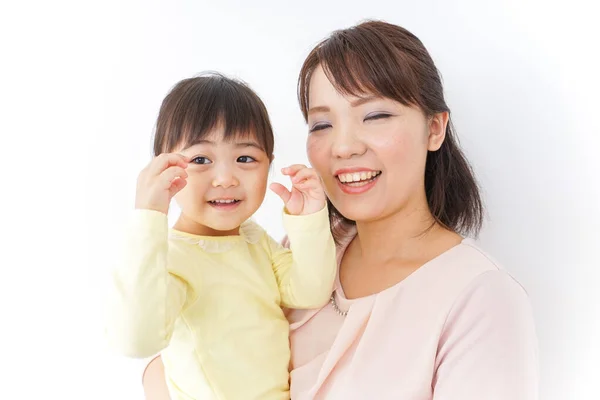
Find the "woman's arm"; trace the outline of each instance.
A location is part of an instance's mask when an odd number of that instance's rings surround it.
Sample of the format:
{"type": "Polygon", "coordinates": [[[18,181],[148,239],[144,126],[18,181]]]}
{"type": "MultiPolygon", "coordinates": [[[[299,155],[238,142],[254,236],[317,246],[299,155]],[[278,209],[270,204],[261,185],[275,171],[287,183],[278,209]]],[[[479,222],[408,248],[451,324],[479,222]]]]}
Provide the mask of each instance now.
{"type": "Polygon", "coordinates": [[[448,318],[438,346],[435,377],[433,382],[434,400],[460,400],[475,399],[498,400],[538,400],[538,375],[537,342],[532,312],[528,297],[524,289],[504,271],[488,271],[478,277],[454,304],[448,318]]]}

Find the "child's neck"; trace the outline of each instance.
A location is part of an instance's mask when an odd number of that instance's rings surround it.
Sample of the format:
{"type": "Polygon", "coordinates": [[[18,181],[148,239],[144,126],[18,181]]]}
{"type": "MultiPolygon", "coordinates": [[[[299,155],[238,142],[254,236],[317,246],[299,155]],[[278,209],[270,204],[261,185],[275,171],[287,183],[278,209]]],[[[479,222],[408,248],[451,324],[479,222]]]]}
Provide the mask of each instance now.
{"type": "Polygon", "coordinates": [[[205,225],[199,223],[189,218],[182,214],[178,219],[174,225],[173,229],[183,232],[195,235],[204,236],[234,236],[239,235],[239,227],[235,228],[236,229],[226,231],[216,230],[205,225]]]}

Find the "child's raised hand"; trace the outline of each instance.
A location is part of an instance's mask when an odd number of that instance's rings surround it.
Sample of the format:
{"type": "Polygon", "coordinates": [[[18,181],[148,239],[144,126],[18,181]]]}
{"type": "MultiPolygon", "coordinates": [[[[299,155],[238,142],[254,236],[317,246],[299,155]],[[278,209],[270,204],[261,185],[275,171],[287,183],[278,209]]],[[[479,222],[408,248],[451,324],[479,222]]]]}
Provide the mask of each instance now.
{"type": "Polygon", "coordinates": [[[188,161],[184,156],[173,153],[163,153],[153,159],[140,173],[138,177],[137,184],[135,206],[136,209],[146,209],[158,211],[167,214],[172,197],[178,192],[185,187],[186,183],[187,174],[185,170],[188,165],[188,161]]]}
{"type": "Polygon", "coordinates": [[[294,215],[306,215],[318,212],[325,207],[326,201],[326,196],[319,178],[314,170],[303,165],[298,164],[282,169],[282,174],[290,176],[292,183],[292,187],[291,191],[281,184],[275,183],[270,185],[271,190],[277,194],[282,199],[289,214],[294,215]]]}

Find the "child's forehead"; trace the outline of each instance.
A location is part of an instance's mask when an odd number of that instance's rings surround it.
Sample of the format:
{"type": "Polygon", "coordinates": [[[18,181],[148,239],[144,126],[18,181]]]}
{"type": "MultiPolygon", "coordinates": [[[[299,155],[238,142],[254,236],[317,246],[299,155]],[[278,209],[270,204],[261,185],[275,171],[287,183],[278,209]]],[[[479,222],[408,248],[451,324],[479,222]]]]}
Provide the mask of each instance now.
{"type": "Polygon", "coordinates": [[[256,133],[250,130],[246,131],[227,131],[221,126],[216,127],[216,128],[197,136],[197,137],[191,139],[192,143],[196,143],[200,142],[205,141],[216,143],[235,143],[241,141],[253,140],[257,140],[257,136],[256,133]]]}
{"type": "Polygon", "coordinates": [[[209,146],[214,147],[214,146],[235,148],[246,147],[255,147],[263,151],[264,151],[258,140],[257,135],[252,132],[233,132],[227,133],[222,129],[215,129],[210,132],[200,137],[193,138],[180,146],[182,152],[193,148],[209,146]]]}

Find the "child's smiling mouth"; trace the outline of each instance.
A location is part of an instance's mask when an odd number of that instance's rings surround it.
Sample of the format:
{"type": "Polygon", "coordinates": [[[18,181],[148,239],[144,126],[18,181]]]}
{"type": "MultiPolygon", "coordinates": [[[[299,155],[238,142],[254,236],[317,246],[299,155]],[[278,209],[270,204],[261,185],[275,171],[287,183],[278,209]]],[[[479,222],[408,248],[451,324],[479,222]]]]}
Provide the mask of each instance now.
{"type": "Polygon", "coordinates": [[[241,200],[232,198],[228,198],[226,199],[216,199],[208,201],[209,204],[213,207],[220,210],[231,210],[235,208],[240,204],[241,200]]]}

